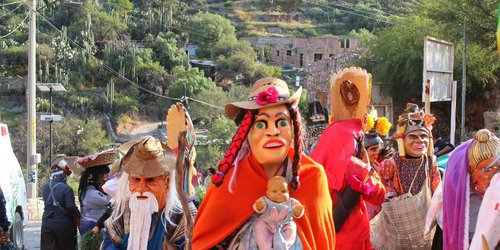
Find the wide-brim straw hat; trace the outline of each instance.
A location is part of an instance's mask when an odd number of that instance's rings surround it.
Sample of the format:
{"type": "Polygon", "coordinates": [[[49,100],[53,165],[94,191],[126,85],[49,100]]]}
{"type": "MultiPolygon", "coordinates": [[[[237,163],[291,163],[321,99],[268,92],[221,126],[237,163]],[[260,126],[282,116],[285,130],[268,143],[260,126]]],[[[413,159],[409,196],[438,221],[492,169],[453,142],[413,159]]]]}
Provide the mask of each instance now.
{"type": "Polygon", "coordinates": [[[97,166],[107,165],[111,164],[115,161],[116,157],[116,150],[112,149],[104,151],[103,151],[99,153],[88,156],[78,158],[76,161],[82,168],[89,168],[97,166]]]}
{"type": "Polygon", "coordinates": [[[82,169],[76,162],[77,156],[67,156],[64,154],[58,154],[55,158],[51,165],[51,166],[58,165],[59,167],[59,164],[63,159],[66,163],[66,167],[67,167],[71,170],[73,174],[77,175],[81,175],[82,169]]]}
{"type": "Polygon", "coordinates": [[[128,152],[122,160],[122,169],[131,176],[140,176],[147,178],[159,176],[167,174],[174,170],[176,162],[176,156],[168,147],[155,138],[150,136],[144,136],[134,145],[130,148],[128,152]]]}
{"type": "Polygon", "coordinates": [[[298,103],[302,92],[302,86],[292,95],[291,95],[287,84],[283,80],[275,78],[263,78],[256,81],[252,87],[251,92],[246,101],[235,102],[225,105],[225,115],[230,119],[235,119],[235,118],[240,110],[255,110],[267,107],[275,106],[287,103],[295,105],[298,103]]]}

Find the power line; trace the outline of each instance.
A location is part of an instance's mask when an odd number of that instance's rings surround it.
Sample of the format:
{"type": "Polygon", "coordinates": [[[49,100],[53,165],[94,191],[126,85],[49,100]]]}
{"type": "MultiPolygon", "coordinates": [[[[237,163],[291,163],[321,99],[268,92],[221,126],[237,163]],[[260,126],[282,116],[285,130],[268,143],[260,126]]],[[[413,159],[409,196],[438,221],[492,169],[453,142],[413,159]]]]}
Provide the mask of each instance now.
{"type": "MultiPolygon", "coordinates": [[[[330,4],[342,7],[351,9],[352,10],[363,12],[368,14],[375,15],[374,13],[369,11],[360,9],[356,9],[356,5],[353,4],[345,1],[337,0],[337,2],[339,2],[344,3],[344,5],[336,3],[336,2],[327,2],[330,4]]],[[[372,8],[372,9],[380,12],[388,16],[389,15],[395,15],[395,13],[391,13],[383,10],[380,10],[372,8]]]]}
{"type": "MultiPolygon", "coordinates": [[[[88,54],[96,60],[100,62],[101,62],[101,65],[114,74],[125,81],[137,86],[140,89],[150,94],[163,98],[176,101],[182,101],[182,98],[175,98],[162,95],[152,91],[138,84],[122,75],[118,72],[107,65],[103,64],[101,60],[97,58],[94,55],[88,54]]],[[[187,99],[215,108],[222,110],[223,110],[223,108],[216,106],[212,104],[208,103],[186,96],[183,98],[187,99]]],[[[64,33],[60,30],[53,24],[42,15],[40,13],[36,13],[43,18],[45,22],[46,22],[53,28],[57,30],[60,34],[64,36],[64,33]]],[[[89,53],[84,49],[72,39],[66,36],[66,38],[78,48],[86,53],[89,53]]]]}
{"type": "Polygon", "coordinates": [[[3,36],[0,36],[0,39],[2,39],[9,36],[10,35],[16,31],[24,24],[26,20],[29,16],[29,14],[27,14],[23,21],[13,30],[7,34],[3,36]]]}
{"type": "MultiPolygon", "coordinates": [[[[78,48],[89,55],[96,60],[106,69],[123,80],[136,86],[141,90],[153,95],[166,99],[178,101],[182,99],[178,98],[175,98],[159,94],[146,88],[135,82],[127,78],[109,66],[101,62],[103,61],[99,59],[94,56],[95,55],[90,54],[76,42],[67,36],[66,37],[67,39],[78,48]]],[[[38,17],[39,16],[53,28],[59,32],[62,36],[65,36],[64,33],[42,15],[41,14],[37,12],[38,17]]]]}
{"type": "Polygon", "coordinates": [[[17,7],[5,14],[0,16],[0,18],[4,18],[3,17],[8,15],[12,13],[22,6],[23,6],[23,3],[20,3],[17,7]]]}
{"type": "Polygon", "coordinates": [[[224,108],[218,106],[205,102],[195,99],[191,97],[186,97],[188,96],[184,97],[189,100],[190,100],[206,105],[217,109],[224,110],[224,108]]]}
{"type": "Polygon", "coordinates": [[[19,1],[15,2],[3,4],[0,4],[0,8],[1,7],[17,4],[20,3],[24,3],[24,1],[19,1]]]}
{"type": "MultiPolygon", "coordinates": [[[[346,10],[341,10],[341,11],[354,15],[371,19],[378,21],[383,22],[390,24],[394,24],[394,23],[378,18],[357,13],[346,10]]],[[[302,1],[308,3],[326,8],[333,9],[339,9],[329,6],[325,5],[315,2],[304,0],[302,1]]],[[[353,10],[355,10],[341,5],[339,6],[353,10]]]]}

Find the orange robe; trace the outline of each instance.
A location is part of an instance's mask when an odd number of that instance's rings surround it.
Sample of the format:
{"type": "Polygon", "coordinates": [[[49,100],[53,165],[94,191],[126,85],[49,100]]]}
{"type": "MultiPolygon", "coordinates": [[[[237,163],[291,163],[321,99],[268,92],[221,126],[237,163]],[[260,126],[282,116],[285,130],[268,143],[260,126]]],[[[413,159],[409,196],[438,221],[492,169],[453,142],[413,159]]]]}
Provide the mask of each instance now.
{"type": "MultiPolygon", "coordinates": [[[[194,224],[193,249],[202,250],[211,248],[223,241],[234,232],[254,214],[253,205],[256,200],[265,195],[268,179],[261,165],[256,162],[253,156],[248,155],[239,164],[233,189],[234,193],[230,193],[228,187],[234,168],[227,173],[222,185],[218,188],[211,184],[205,197],[200,207],[194,224]]],[[[322,166],[315,162],[303,153],[300,164],[300,188],[295,191],[290,190],[290,196],[300,201],[305,208],[305,213],[303,217],[294,220],[297,225],[297,233],[305,249],[333,249],[335,242],[335,233],[332,215],[332,201],[329,194],[326,175],[322,166]]],[[[289,149],[289,157],[293,156],[293,149],[289,149]]]]}

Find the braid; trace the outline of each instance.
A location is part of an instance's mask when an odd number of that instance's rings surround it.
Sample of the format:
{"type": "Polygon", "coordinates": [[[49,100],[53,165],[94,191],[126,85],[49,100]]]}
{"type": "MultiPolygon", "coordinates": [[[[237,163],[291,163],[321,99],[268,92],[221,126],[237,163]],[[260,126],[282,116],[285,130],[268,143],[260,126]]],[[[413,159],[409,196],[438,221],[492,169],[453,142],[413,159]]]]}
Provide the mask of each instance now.
{"type": "Polygon", "coordinates": [[[299,188],[300,184],[299,177],[300,172],[299,167],[300,162],[301,158],[302,148],[302,136],[301,117],[298,112],[298,108],[291,105],[287,105],[289,109],[291,115],[291,119],[293,124],[294,134],[294,150],[295,148],[292,164],[292,172],[293,176],[291,186],[294,191],[299,188]]]}
{"type": "Polygon", "coordinates": [[[247,111],[236,133],[233,138],[228,150],[225,155],[221,162],[219,163],[218,168],[219,171],[212,177],[212,181],[215,186],[219,187],[223,182],[224,177],[227,173],[233,166],[233,163],[241,148],[243,143],[246,139],[248,133],[253,122],[253,113],[247,111]]]}

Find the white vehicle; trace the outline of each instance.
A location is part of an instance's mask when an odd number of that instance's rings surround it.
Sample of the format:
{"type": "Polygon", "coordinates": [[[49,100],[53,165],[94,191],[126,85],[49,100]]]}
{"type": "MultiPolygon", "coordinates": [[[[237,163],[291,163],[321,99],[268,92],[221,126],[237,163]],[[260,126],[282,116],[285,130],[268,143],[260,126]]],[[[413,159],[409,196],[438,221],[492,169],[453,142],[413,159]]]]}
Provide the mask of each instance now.
{"type": "Polygon", "coordinates": [[[0,184],[6,200],[6,208],[7,216],[12,225],[12,237],[15,243],[16,241],[16,237],[22,237],[22,227],[28,223],[28,217],[26,187],[24,178],[18,161],[13,151],[11,144],[7,125],[0,123],[0,158],[1,162],[0,167],[0,184]],[[18,218],[16,222],[16,210],[19,206],[22,209],[24,217],[22,225],[18,218]],[[21,230],[20,235],[15,235],[19,233],[19,229],[21,230]]]}

